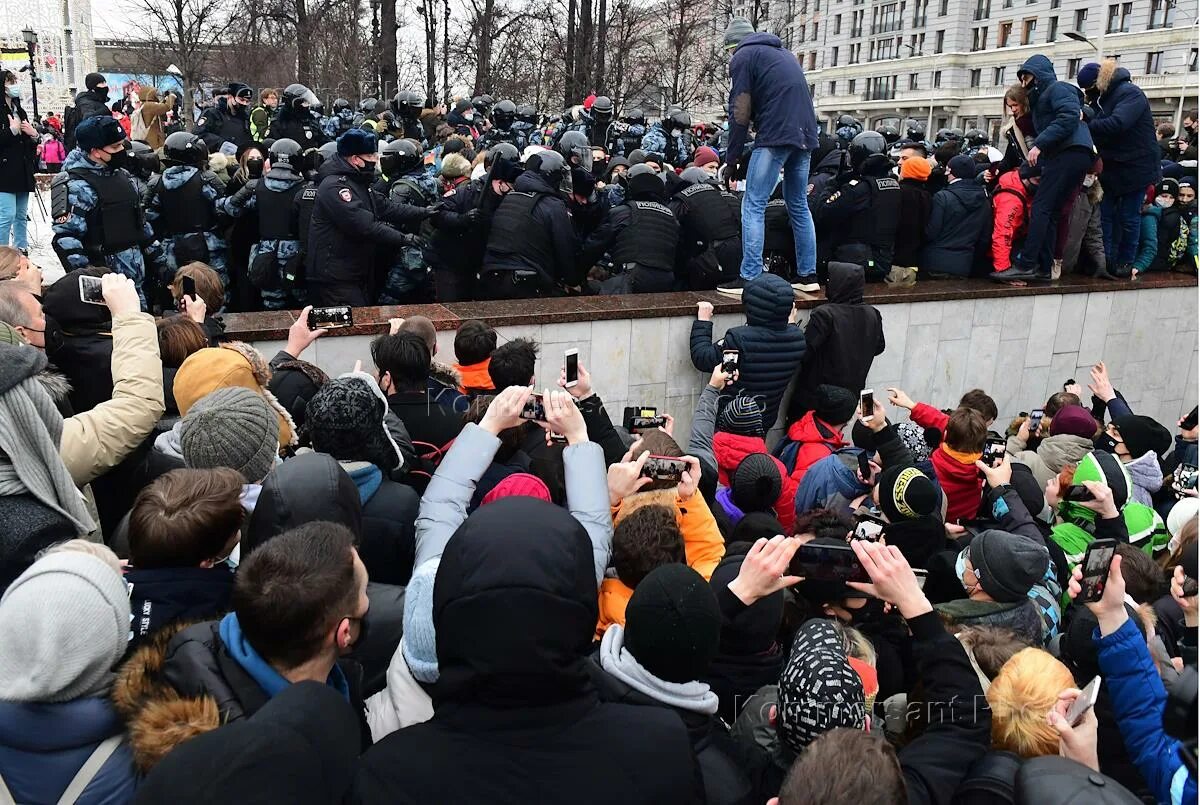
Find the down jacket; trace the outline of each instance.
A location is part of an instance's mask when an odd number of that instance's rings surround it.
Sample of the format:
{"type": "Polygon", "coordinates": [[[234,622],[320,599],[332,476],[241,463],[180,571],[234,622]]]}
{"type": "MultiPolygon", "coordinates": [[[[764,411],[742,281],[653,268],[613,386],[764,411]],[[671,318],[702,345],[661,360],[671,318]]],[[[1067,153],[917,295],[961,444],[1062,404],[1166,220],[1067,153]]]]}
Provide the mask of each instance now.
{"type": "Polygon", "coordinates": [[[1099,95],[1085,111],[1088,129],[1104,162],[1104,171],[1099,180],[1107,193],[1122,195],[1141,189],[1157,181],[1160,175],[1160,154],[1156,139],[1155,124],[1150,104],[1143,91],[1131,81],[1129,70],[1118,66],[1114,59],[1105,59],[1094,86],[1099,95]]]}
{"type": "Polygon", "coordinates": [[[984,252],[984,239],[987,235],[987,221],[991,213],[989,198],[981,185],[969,179],[955,181],[933,196],[930,216],[925,231],[925,244],[920,257],[920,265],[923,269],[963,277],[971,276],[977,255],[984,252]]]}
{"type": "Polygon", "coordinates": [[[1014,247],[1024,240],[1032,198],[1015,169],[1000,175],[997,184],[997,189],[993,196],[992,202],[994,213],[992,239],[992,263],[995,271],[1003,271],[1011,266],[1014,247]]]}
{"type": "Polygon", "coordinates": [[[1026,449],[1026,443],[1016,435],[1009,436],[1006,448],[1013,461],[1027,465],[1042,488],[1050,479],[1057,476],[1065,466],[1078,464],[1084,456],[1093,450],[1094,446],[1090,440],[1069,434],[1058,434],[1042,440],[1035,451],[1026,449]]]}
{"type": "Polygon", "coordinates": [[[722,361],[722,349],[739,349],[739,379],[728,391],[734,395],[755,397],[763,410],[763,424],[768,430],[775,424],[781,400],[791,378],[803,360],[806,348],[805,335],[799,327],[789,322],[794,296],[791,286],[785,279],[777,275],[764,273],[747,285],[742,296],[748,324],[730,328],[722,339],[712,343],[713,322],[696,320],[692,324],[690,340],[692,361],[695,368],[707,375],[722,361]]]}
{"type": "Polygon", "coordinates": [[[1034,127],[1038,134],[1030,144],[1030,149],[1037,147],[1043,156],[1049,157],[1069,147],[1083,147],[1091,151],[1094,145],[1087,126],[1081,119],[1082,101],[1080,90],[1076,86],[1057,79],[1053,65],[1047,57],[1041,54],[1035,54],[1025,61],[1017,73],[1031,73],[1035,79],[1027,91],[1034,127]]]}

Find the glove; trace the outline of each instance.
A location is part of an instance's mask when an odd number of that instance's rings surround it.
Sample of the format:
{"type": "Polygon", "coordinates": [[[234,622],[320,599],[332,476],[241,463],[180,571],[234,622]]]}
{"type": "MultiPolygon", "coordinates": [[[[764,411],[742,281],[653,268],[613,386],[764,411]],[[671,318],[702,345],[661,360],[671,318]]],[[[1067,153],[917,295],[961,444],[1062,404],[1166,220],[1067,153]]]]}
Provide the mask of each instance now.
{"type": "Polygon", "coordinates": [[[482,218],[482,211],[478,208],[471,208],[465,215],[466,220],[467,219],[468,223],[473,225],[479,222],[482,218]]]}
{"type": "Polygon", "coordinates": [[[424,244],[422,238],[418,235],[402,233],[404,244],[407,246],[420,247],[424,244]]]}
{"type": "Polygon", "coordinates": [[[424,217],[427,219],[434,217],[444,209],[444,205],[440,202],[436,202],[424,208],[424,217]]]}
{"type": "Polygon", "coordinates": [[[250,179],[234,195],[231,200],[231,204],[237,207],[244,205],[249,198],[253,195],[256,189],[258,181],[257,179],[250,179]]]}

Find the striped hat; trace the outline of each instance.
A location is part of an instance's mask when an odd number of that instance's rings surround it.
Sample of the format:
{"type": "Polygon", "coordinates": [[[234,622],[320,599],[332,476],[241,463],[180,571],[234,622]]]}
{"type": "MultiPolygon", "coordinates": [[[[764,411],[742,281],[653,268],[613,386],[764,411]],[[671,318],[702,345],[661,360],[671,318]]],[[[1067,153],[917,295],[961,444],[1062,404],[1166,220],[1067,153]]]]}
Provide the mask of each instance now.
{"type": "Polygon", "coordinates": [[[728,403],[719,415],[716,424],[719,431],[738,435],[753,436],[763,436],[765,432],[762,419],[762,408],[755,398],[744,396],[738,396],[728,403]]]}

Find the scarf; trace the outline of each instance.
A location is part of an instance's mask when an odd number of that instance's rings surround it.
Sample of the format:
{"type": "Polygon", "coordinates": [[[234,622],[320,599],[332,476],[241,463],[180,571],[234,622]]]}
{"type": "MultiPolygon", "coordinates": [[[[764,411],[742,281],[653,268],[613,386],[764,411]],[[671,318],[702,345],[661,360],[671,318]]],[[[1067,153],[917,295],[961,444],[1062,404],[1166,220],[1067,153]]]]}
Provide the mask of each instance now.
{"type": "Polygon", "coordinates": [[[35,377],[28,377],[0,397],[0,496],[28,494],[72,523],[78,534],[83,535],[95,530],[96,526],[86,507],[84,497],[75,484],[60,455],[63,420],[50,397],[35,377]]]}
{"type": "Polygon", "coordinates": [[[624,638],[622,625],[613,624],[604,634],[600,650],[600,663],[603,670],[632,688],[662,704],[680,709],[707,715],[716,714],[719,704],[718,697],[705,682],[693,681],[682,683],[671,683],[659,679],[642,667],[634,657],[623,648],[624,638]]]}

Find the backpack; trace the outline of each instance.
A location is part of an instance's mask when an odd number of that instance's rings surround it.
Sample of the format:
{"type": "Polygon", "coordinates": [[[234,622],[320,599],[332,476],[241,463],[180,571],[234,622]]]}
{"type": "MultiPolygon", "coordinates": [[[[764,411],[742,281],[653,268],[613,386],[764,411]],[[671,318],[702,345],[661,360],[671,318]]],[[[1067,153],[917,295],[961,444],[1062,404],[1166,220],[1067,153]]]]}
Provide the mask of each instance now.
{"type": "Polygon", "coordinates": [[[63,116],[63,124],[62,128],[64,141],[68,150],[74,148],[75,142],[75,129],[81,119],[79,110],[77,106],[73,105],[65,108],[63,116]]]}
{"type": "Polygon", "coordinates": [[[144,110],[140,106],[131,117],[131,124],[130,139],[145,141],[150,128],[144,118],[144,110]]]}

